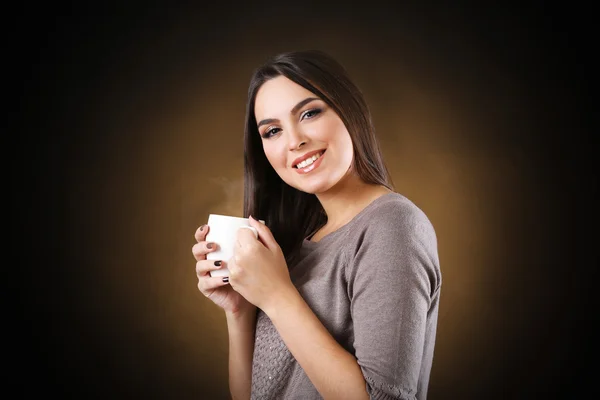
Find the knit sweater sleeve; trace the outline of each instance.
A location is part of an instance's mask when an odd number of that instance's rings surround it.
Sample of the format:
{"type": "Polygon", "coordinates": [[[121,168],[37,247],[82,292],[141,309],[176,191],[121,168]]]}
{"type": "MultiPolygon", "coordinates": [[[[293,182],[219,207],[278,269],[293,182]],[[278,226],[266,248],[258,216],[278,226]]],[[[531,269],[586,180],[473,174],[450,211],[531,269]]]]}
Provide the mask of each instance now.
{"type": "Polygon", "coordinates": [[[437,250],[437,239],[432,225],[423,212],[414,205],[393,202],[381,206],[353,235],[358,235],[355,240],[349,241],[351,247],[346,272],[352,319],[354,327],[354,343],[355,355],[367,383],[367,390],[372,399],[418,399],[419,386],[427,383],[433,348],[430,337],[435,337],[435,321],[431,324],[430,315],[433,311],[437,320],[437,307],[432,311],[433,298],[440,295],[441,278],[437,250]],[[425,379],[420,374],[428,374],[425,379]]]}

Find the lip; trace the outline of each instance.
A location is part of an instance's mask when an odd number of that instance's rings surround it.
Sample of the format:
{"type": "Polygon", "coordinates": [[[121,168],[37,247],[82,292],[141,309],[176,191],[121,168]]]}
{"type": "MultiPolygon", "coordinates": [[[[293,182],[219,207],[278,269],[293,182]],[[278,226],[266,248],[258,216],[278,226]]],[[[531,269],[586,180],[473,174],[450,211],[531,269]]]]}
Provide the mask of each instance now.
{"type": "Polygon", "coordinates": [[[306,159],[322,152],[325,152],[325,149],[321,149],[313,151],[304,154],[303,156],[299,157],[292,162],[291,167],[295,169],[296,169],[295,166],[306,159]]]}
{"type": "Polygon", "coordinates": [[[295,168],[295,170],[298,174],[303,175],[308,174],[315,170],[319,167],[322,162],[322,161],[325,156],[325,154],[323,154],[323,155],[316,160],[316,161],[304,168],[300,169],[295,168]]]}

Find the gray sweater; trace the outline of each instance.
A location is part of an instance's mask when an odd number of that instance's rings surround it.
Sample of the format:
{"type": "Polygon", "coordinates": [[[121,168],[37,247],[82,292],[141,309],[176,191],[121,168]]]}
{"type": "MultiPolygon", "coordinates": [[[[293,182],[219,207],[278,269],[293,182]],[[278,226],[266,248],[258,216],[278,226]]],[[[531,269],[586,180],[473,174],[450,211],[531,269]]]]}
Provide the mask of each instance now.
{"type": "MultiPolygon", "coordinates": [[[[308,305],[340,345],[355,356],[366,380],[366,388],[372,399],[426,399],[433,358],[442,278],[438,258],[436,233],[426,215],[412,202],[398,193],[390,193],[376,199],[344,226],[322,238],[319,242],[304,241],[298,261],[289,267],[292,281],[308,305]]],[[[252,372],[252,399],[307,399],[323,399],[289,351],[266,314],[258,309],[252,372]]]]}

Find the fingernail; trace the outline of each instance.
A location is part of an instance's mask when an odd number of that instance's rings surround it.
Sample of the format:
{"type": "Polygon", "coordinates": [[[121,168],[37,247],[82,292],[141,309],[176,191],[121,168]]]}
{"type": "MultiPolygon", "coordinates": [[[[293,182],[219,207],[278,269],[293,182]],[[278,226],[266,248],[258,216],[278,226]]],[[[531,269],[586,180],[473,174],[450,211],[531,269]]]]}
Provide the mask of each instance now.
{"type": "Polygon", "coordinates": [[[228,283],[229,281],[229,277],[223,277],[222,280],[224,283],[228,283]]]}
{"type": "Polygon", "coordinates": [[[203,231],[205,229],[206,225],[205,223],[204,226],[203,224],[200,228],[200,231],[203,231]]]}
{"type": "Polygon", "coordinates": [[[213,247],[213,243],[207,243],[206,247],[209,249],[212,249],[213,247]]]}
{"type": "Polygon", "coordinates": [[[218,260],[220,261],[215,261],[214,264],[216,266],[221,266],[222,261],[218,260]]]}

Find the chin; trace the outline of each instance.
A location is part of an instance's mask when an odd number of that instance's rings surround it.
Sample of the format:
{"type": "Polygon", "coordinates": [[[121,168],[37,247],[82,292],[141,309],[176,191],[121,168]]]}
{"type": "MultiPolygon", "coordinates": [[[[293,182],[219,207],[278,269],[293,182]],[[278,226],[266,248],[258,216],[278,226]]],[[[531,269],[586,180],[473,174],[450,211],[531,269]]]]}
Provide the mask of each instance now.
{"type": "Polygon", "coordinates": [[[299,190],[306,193],[317,195],[325,192],[332,188],[334,185],[329,182],[325,183],[320,183],[299,185],[295,185],[294,187],[299,190]]]}
{"type": "Polygon", "coordinates": [[[316,176],[311,179],[302,178],[297,180],[295,176],[286,176],[287,179],[284,179],[281,174],[280,177],[286,184],[300,191],[311,194],[317,195],[328,191],[335,186],[345,178],[345,175],[339,177],[323,176],[316,176]]]}

